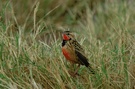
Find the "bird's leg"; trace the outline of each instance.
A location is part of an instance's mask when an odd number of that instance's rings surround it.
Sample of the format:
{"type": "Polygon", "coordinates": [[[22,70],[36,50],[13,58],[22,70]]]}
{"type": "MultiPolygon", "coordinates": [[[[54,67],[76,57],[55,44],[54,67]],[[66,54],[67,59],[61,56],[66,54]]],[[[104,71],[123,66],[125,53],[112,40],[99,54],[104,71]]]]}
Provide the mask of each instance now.
{"type": "Polygon", "coordinates": [[[78,68],[74,71],[76,72],[73,72],[69,71],[69,73],[72,77],[76,77],[75,76],[80,74],[77,73],[80,67],[80,63],[77,67],[78,68]]]}
{"type": "Polygon", "coordinates": [[[75,69],[74,75],[76,75],[80,67],[80,64],[78,64],[76,71],[75,69]]]}

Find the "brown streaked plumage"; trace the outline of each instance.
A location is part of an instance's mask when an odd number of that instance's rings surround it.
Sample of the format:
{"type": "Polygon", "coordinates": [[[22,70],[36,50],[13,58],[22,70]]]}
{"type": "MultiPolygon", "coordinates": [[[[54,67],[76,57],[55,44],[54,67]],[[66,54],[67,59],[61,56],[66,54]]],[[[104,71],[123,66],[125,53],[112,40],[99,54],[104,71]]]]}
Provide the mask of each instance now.
{"type": "Polygon", "coordinates": [[[90,67],[90,62],[89,64],[87,57],[86,59],[84,51],[81,45],[77,42],[73,33],[69,31],[64,31],[62,35],[63,39],[62,46],[62,50],[63,54],[67,60],[74,64],[79,64],[78,67],[74,73],[74,76],[76,74],[80,66],[80,65],[84,65],[89,69],[92,74],[94,74],[95,73],[91,66],[90,67]]]}

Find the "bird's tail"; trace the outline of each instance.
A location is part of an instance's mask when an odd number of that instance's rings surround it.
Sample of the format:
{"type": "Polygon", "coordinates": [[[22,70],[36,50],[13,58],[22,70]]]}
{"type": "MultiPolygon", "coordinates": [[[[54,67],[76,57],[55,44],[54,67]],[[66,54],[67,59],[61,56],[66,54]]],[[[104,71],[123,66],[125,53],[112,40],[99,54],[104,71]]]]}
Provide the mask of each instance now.
{"type": "Polygon", "coordinates": [[[88,67],[87,67],[90,72],[90,73],[95,74],[95,72],[93,68],[89,65],[88,67]]]}

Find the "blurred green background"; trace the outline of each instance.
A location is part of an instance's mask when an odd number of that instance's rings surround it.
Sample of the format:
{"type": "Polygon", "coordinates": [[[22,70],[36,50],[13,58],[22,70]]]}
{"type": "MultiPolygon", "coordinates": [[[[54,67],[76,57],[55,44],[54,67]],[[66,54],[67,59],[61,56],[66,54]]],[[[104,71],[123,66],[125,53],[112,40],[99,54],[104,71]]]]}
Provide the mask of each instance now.
{"type": "Polygon", "coordinates": [[[1,21],[2,21],[7,24],[10,20],[11,21],[13,30],[17,30],[18,26],[22,26],[26,32],[33,30],[34,25],[32,24],[43,26],[45,30],[50,29],[57,31],[56,34],[60,30],[66,29],[70,29],[71,30],[79,33],[83,32],[79,30],[84,30],[84,33],[88,32],[87,31],[85,27],[89,26],[88,29],[89,29],[94,32],[95,32],[95,34],[91,33],[94,35],[99,39],[105,40],[106,37],[110,36],[110,34],[114,31],[112,27],[119,24],[121,26],[126,26],[126,27],[132,35],[135,33],[134,26],[135,18],[134,7],[135,9],[134,0],[82,0],[55,0],[20,0],[1,0],[0,3],[1,21]],[[116,21],[116,24],[111,23],[116,21]]]}

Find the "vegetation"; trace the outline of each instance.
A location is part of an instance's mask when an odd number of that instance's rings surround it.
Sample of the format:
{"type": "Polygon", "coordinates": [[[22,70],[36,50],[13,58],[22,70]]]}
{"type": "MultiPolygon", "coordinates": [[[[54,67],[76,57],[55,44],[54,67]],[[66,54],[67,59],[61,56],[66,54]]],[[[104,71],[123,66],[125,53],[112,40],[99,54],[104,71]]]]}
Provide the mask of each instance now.
{"type": "Polygon", "coordinates": [[[0,3],[0,89],[134,89],[135,87],[135,23],[135,14],[134,10],[135,6],[135,0],[56,0],[16,0],[1,0],[0,3]],[[72,66],[65,59],[61,52],[61,32],[68,30],[68,29],[76,33],[76,37],[79,43],[83,46],[85,50],[90,63],[97,72],[97,74],[93,75],[89,73],[86,67],[82,66],[79,71],[79,76],[71,77],[68,72],[74,70],[76,66],[72,66]]]}

